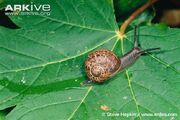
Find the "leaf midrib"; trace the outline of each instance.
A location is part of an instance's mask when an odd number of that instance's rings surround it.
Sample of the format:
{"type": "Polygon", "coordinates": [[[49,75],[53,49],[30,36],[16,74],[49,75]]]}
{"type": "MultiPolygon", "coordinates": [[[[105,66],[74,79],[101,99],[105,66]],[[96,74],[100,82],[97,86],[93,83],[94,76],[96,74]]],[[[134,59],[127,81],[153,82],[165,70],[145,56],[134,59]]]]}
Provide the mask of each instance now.
{"type": "MultiPolygon", "coordinates": [[[[126,68],[125,73],[127,77],[128,86],[130,90],[132,97],[133,100],[135,104],[137,112],[138,112],[138,116],[140,120],[141,120],[140,112],[137,101],[134,90],[133,91],[132,85],[129,74],[128,69],[127,70],[126,68]]],[[[124,47],[123,40],[121,40],[121,51],[123,55],[125,54],[124,51],[124,47]]]]}

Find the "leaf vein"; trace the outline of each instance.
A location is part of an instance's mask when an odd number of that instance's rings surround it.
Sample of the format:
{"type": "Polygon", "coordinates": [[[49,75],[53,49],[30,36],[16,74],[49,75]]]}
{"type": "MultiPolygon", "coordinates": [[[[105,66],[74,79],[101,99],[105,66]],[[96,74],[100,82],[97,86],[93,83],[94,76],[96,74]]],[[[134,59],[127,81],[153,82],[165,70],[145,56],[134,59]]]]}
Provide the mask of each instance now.
{"type": "Polygon", "coordinates": [[[25,57],[34,59],[40,61],[44,61],[42,59],[29,55],[16,51],[5,47],[0,46],[0,48],[8,51],[14,53],[25,57]]]}
{"type": "Polygon", "coordinates": [[[58,19],[54,19],[46,16],[42,16],[40,17],[45,17],[45,18],[50,20],[56,22],[64,24],[71,26],[73,26],[85,29],[93,30],[97,31],[106,32],[115,33],[115,31],[112,31],[98,28],[93,28],[88,26],[84,26],[73,23],[68,22],[60,20],[61,19],[56,20],[58,19]]]}
{"type": "Polygon", "coordinates": [[[134,81],[132,81],[132,82],[140,87],[141,87],[153,93],[155,93],[153,94],[159,97],[163,100],[165,101],[179,110],[178,106],[177,108],[176,106],[177,105],[175,105],[169,101],[158,94],[153,91],[154,90],[149,89],[146,87],[134,81]]]}
{"type": "Polygon", "coordinates": [[[81,105],[85,100],[91,90],[92,90],[93,86],[89,87],[89,88],[86,93],[85,96],[84,96],[79,104],[76,109],[75,109],[67,120],[71,120],[72,118],[80,107],[81,105]]]}
{"type": "Polygon", "coordinates": [[[74,99],[76,100],[72,100],[57,102],[49,104],[44,104],[46,105],[36,107],[27,111],[23,114],[20,116],[18,116],[20,117],[16,119],[19,120],[22,118],[23,118],[23,116],[31,112],[33,112],[40,109],[48,107],[53,106],[60,104],[65,104],[71,102],[76,102],[81,100],[79,99],[74,99]]]}

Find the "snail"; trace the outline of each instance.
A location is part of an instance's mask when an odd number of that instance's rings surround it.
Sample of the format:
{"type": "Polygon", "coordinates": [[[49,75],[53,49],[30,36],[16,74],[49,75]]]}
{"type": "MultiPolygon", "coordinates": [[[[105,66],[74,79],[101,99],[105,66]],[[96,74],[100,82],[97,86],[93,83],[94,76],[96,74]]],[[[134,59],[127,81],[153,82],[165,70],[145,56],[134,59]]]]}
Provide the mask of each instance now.
{"type": "Polygon", "coordinates": [[[153,48],[142,50],[139,46],[137,42],[136,32],[136,28],[135,26],[134,33],[134,46],[132,50],[131,50],[127,53],[121,58],[120,58],[113,53],[112,51],[104,49],[98,50],[95,51],[90,54],[89,55],[85,61],[85,70],[88,78],[89,78],[88,82],[102,83],[108,79],[109,78],[113,76],[118,72],[123,70],[133,64],[142,54],[152,51],[160,49],[161,48],[153,48]]]}

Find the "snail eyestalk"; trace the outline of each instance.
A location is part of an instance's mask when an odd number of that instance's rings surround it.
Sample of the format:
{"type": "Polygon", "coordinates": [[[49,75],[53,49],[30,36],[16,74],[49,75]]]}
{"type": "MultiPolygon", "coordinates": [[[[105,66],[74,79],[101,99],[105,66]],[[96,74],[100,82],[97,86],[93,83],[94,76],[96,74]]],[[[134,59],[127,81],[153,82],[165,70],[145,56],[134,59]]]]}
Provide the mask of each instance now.
{"type": "Polygon", "coordinates": [[[159,46],[158,48],[151,48],[143,50],[142,49],[139,53],[141,54],[148,53],[153,51],[160,50],[159,46]]]}
{"type": "Polygon", "coordinates": [[[139,47],[139,45],[137,41],[137,26],[134,26],[134,48],[139,47]]]}
{"type": "Polygon", "coordinates": [[[160,50],[159,46],[158,48],[150,48],[143,50],[142,51],[138,42],[137,35],[137,26],[134,26],[134,49],[139,49],[139,54],[142,54],[153,51],[160,50]]]}

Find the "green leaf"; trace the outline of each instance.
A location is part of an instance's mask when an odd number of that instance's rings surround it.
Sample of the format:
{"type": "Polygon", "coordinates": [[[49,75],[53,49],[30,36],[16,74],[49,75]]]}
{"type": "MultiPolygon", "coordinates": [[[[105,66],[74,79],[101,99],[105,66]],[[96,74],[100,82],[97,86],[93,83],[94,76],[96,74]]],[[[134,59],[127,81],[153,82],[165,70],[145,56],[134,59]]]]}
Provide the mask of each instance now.
{"type": "Polygon", "coordinates": [[[41,4],[51,4],[51,16],[11,16],[12,20],[21,27],[21,29],[13,30],[1,27],[0,32],[1,37],[0,40],[0,47],[1,49],[0,54],[3,56],[0,60],[0,72],[1,76],[0,83],[0,109],[2,109],[16,105],[25,97],[38,94],[42,94],[63,90],[69,87],[78,87],[84,78],[85,75],[83,66],[84,60],[89,52],[99,47],[105,47],[111,49],[117,40],[116,35],[118,28],[115,21],[111,2],[102,0],[98,2],[84,1],[74,2],[76,1],[59,1],[55,2],[49,1],[42,1],[36,0],[32,3],[41,4]],[[90,9],[94,8],[94,10],[90,9]]]}
{"type": "Polygon", "coordinates": [[[102,120],[117,119],[122,119],[161,120],[159,119],[167,120],[172,119],[173,116],[162,116],[144,117],[144,113],[152,114],[157,113],[174,113],[174,118],[179,120],[180,110],[180,85],[179,81],[180,77],[180,60],[179,56],[180,48],[180,30],[155,26],[148,26],[139,28],[139,41],[143,49],[157,47],[161,47],[161,52],[146,55],[141,57],[133,66],[111,78],[102,85],[96,85],[83,87],[79,84],[85,80],[84,61],[88,53],[96,49],[104,48],[112,50],[119,55],[128,51],[133,47],[133,31],[128,32],[123,40],[118,40],[116,33],[118,28],[114,18],[112,3],[107,0],[83,0],[77,2],[73,0],[61,0],[54,2],[52,1],[34,0],[34,3],[40,4],[47,3],[51,5],[51,16],[11,16],[12,20],[22,29],[12,30],[6,28],[0,27],[0,53],[2,57],[0,59],[0,110],[7,108],[11,106],[16,106],[6,117],[7,120],[31,120],[35,119],[40,120],[68,120],[73,119],[78,120],[87,119],[91,120],[98,119],[102,120]],[[132,116],[126,117],[125,113],[142,113],[142,116],[132,116]],[[106,116],[111,113],[124,113],[123,116],[106,116]]]}
{"type": "Polygon", "coordinates": [[[0,4],[4,2],[4,0],[0,0],[0,4]]]}
{"type": "Polygon", "coordinates": [[[0,111],[0,120],[5,120],[5,114],[4,113],[0,111]]]}

